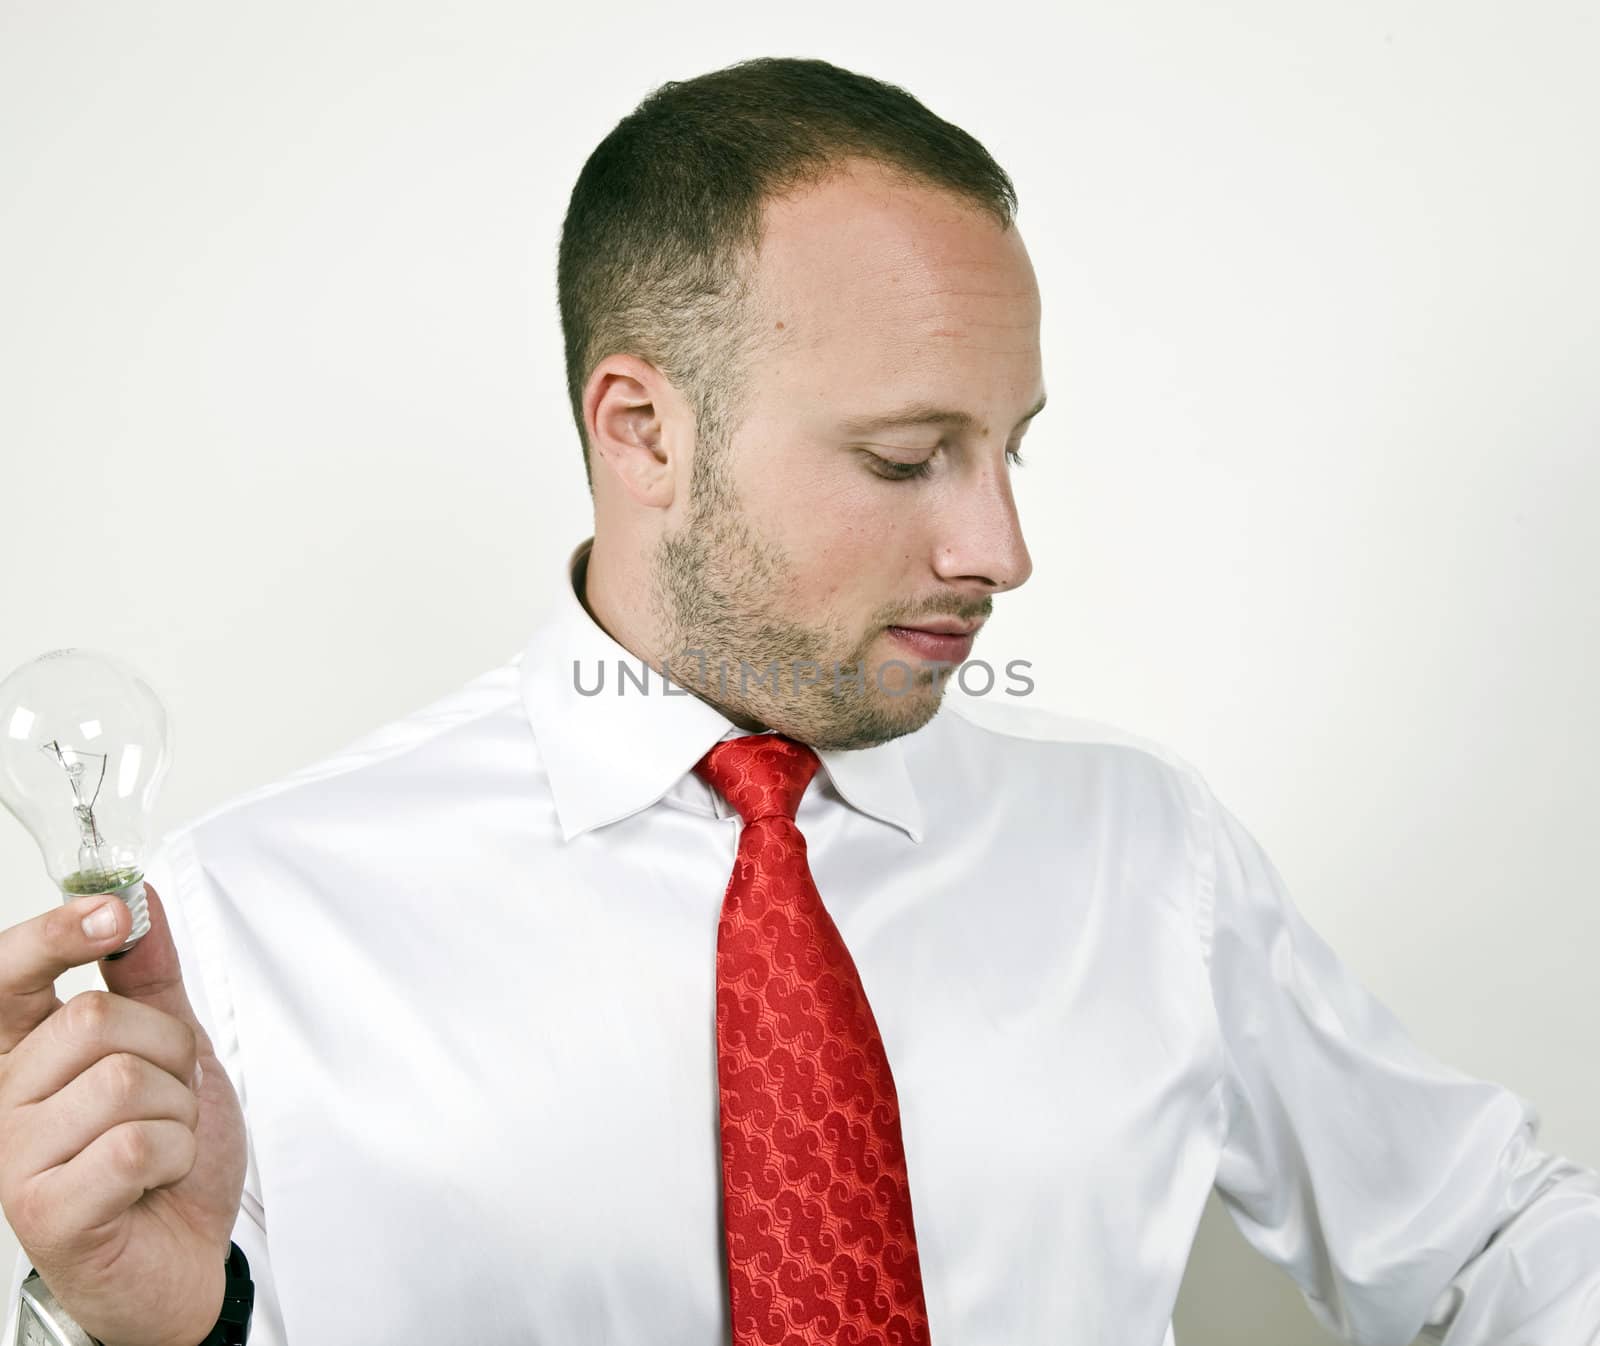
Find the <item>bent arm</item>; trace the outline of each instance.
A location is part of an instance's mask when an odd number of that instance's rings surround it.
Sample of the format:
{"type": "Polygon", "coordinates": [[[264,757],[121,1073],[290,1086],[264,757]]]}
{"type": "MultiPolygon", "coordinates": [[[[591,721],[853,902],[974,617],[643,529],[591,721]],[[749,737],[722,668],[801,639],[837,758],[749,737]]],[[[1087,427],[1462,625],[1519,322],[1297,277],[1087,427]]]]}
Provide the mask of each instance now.
{"type": "Polygon", "coordinates": [[[1203,789],[1209,845],[1202,844],[1200,923],[1224,1050],[1227,1128],[1216,1177],[1218,1195],[1248,1242],[1295,1279],[1315,1318],[1341,1338],[1368,1346],[1405,1346],[1426,1330],[1447,1346],[1600,1346],[1600,1175],[1534,1146],[1541,1119],[1533,1105],[1502,1085],[1468,1076],[1422,1051],[1391,1012],[1364,988],[1296,909],[1279,874],[1243,824],[1203,789]]]}

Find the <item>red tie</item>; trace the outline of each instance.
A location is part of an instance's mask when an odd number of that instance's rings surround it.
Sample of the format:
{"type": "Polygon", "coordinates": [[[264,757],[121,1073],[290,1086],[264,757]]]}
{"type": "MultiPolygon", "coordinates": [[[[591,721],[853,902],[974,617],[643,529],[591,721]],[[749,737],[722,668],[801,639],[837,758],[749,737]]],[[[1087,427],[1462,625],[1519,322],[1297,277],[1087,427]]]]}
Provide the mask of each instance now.
{"type": "Polygon", "coordinates": [[[734,1346],[926,1346],[929,1340],[896,1091],[877,1026],[853,961],[819,895],[807,863],[805,838],[793,821],[800,801],[820,762],[812,748],[779,734],[752,734],[716,744],[693,770],[727,799],[744,821],[718,927],[716,1018],[725,1222],[734,1346]]]}

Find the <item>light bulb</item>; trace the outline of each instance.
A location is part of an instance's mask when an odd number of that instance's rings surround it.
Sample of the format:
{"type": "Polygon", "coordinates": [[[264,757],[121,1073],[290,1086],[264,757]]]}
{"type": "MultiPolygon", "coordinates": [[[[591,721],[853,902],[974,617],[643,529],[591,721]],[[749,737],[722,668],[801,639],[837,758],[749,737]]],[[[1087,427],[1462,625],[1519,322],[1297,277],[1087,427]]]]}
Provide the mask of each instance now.
{"type": "Polygon", "coordinates": [[[134,915],[131,936],[111,957],[126,953],[150,928],[143,877],[154,802],[171,760],[171,741],[165,708],[147,682],[122,660],[94,651],[73,648],[50,651],[15,670],[0,685],[0,802],[23,824],[38,845],[48,871],[67,903],[85,894],[110,893],[122,900],[134,915]]]}

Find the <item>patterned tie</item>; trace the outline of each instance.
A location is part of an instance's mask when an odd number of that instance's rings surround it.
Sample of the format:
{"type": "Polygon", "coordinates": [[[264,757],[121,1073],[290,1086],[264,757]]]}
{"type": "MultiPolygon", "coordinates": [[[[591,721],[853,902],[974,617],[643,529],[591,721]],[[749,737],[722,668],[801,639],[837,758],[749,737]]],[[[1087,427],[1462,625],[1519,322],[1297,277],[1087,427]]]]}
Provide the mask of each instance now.
{"type": "Polygon", "coordinates": [[[766,732],[723,741],[703,756],[693,769],[730,803],[745,821],[718,926],[716,1018],[725,1222],[734,1346],[927,1346],[929,1339],[895,1087],[876,1023],[854,963],[815,887],[795,813],[820,760],[810,746],[766,732]]]}

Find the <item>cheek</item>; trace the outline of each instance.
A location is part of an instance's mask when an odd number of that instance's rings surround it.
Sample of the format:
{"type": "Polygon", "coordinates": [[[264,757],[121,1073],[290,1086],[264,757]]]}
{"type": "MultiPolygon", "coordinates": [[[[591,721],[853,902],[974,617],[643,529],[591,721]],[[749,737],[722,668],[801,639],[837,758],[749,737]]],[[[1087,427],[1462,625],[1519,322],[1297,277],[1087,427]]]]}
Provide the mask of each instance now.
{"type": "Polygon", "coordinates": [[[806,539],[804,544],[819,557],[824,553],[840,563],[869,569],[874,561],[881,564],[903,547],[907,518],[907,505],[895,502],[892,484],[870,481],[862,483],[832,481],[803,506],[790,505],[790,513],[801,521],[800,534],[806,539]]]}
{"type": "Polygon", "coordinates": [[[828,456],[797,448],[791,460],[770,456],[764,469],[740,484],[747,520],[758,535],[779,543],[797,562],[821,559],[822,555],[870,553],[901,537],[908,513],[908,502],[896,498],[894,485],[874,478],[847,454],[828,456]]]}
{"type": "Polygon", "coordinates": [[[805,552],[794,569],[801,591],[797,598],[809,612],[853,631],[876,616],[886,604],[904,600],[907,586],[900,581],[905,569],[906,547],[892,525],[884,524],[872,510],[854,518],[839,509],[820,515],[799,544],[805,552]]]}
{"type": "Polygon", "coordinates": [[[849,536],[868,548],[882,549],[903,538],[908,528],[914,524],[915,487],[876,478],[868,469],[855,465],[847,454],[840,468],[825,481],[816,484],[811,500],[813,519],[818,528],[840,537],[849,536]]]}
{"type": "Polygon", "coordinates": [[[909,495],[898,497],[895,484],[877,480],[846,454],[819,461],[798,452],[787,465],[777,456],[767,458],[767,469],[740,483],[746,523],[756,536],[777,546],[785,559],[794,603],[800,610],[852,622],[902,594],[894,582],[906,559],[916,521],[909,495]]]}

